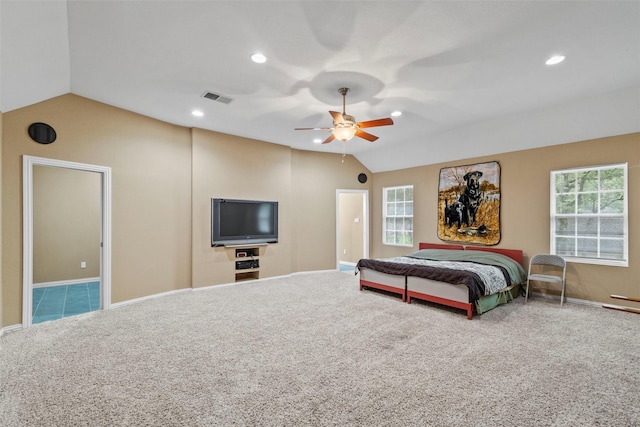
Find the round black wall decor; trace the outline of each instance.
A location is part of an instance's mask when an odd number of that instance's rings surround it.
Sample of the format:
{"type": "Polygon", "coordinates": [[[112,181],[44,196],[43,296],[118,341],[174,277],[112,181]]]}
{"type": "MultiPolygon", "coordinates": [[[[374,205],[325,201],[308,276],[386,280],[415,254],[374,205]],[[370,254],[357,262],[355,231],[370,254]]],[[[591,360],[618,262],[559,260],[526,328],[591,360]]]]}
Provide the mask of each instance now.
{"type": "Polygon", "coordinates": [[[56,139],[56,133],[54,129],[49,125],[44,123],[37,122],[30,125],[28,129],[28,133],[31,139],[38,143],[43,144],[48,144],[53,143],[56,139]]]}
{"type": "Polygon", "coordinates": [[[358,181],[363,184],[367,182],[367,175],[364,173],[360,173],[358,176],[358,181]]]}

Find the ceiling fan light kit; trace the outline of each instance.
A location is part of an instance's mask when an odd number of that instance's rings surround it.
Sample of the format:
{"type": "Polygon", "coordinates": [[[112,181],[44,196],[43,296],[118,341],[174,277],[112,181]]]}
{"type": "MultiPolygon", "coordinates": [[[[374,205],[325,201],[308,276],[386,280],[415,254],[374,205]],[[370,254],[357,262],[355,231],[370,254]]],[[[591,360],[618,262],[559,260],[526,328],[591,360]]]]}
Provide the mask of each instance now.
{"type": "Polygon", "coordinates": [[[346,114],[346,95],[351,89],[344,87],[338,90],[343,98],[343,109],[342,113],[334,111],[328,111],[333,119],[333,128],[295,128],[295,130],[331,130],[332,132],[321,144],[330,143],[333,139],[337,139],[343,142],[347,142],[355,136],[374,142],[378,137],[360,129],[365,128],[390,125],[394,124],[392,118],[386,118],[373,120],[362,122],[357,122],[353,116],[346,114]]]}
{"type": "Polygon", "coordinates": [[[354,124],[340,123],[334,128],[332,132],[335,138],[343,142],[348,141],[354,137],[357,129],[355,128],[354,124]]]}

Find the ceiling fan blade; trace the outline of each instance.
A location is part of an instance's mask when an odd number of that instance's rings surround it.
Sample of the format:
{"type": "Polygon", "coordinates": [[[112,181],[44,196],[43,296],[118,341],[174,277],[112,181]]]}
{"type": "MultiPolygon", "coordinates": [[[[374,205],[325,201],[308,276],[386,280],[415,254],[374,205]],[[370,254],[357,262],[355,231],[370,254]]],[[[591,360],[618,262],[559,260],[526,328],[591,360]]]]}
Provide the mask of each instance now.
{"type": "Polygon", "coordinates": [[[335,138],[332,132],[322,143],[322,144],[326,144],[331,142],[335,138]]]}
{"type": "Polygon", "coordinates": [[[393,125],[394,123],[392,119],[390,118],[381,118],[383,119],[379,119],[361,122],[357,123],[357,126],[361,128],[367,128],[380,126],[393,125]]]}
{"type": "Polygon", "coordinates": [[[344,121],[344,119],[343,114],[335,111],[329,111],[334,121],[334,123],[343,123],[344,121]]]}
{"type": "Polygon", "coordinates": [[[358,129],[354,135],[364,139],[365,139],[371,142],[373,142],[377,140],[379,138],[376,136],[358,129]]]}
{"type": "Polygon", "coordinates": [[[294,130],[331,130],[331,128],[325,127],[319,128],[321,127],[312,127],[308,128],[294,128],[294,130]]]}

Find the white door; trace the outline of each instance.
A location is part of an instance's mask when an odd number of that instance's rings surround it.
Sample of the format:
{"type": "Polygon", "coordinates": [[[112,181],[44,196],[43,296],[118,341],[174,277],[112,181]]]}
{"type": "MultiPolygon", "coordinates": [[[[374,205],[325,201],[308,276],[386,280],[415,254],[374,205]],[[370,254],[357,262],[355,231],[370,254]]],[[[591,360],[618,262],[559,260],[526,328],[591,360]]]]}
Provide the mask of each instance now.
{"type": "Polygon", "coordinates": [[[106,309],[110,307],[111,272],[111,169],[106,167],[28,156],[23,156],[23,303],[22,324],[23,328],[29,327],[32,323],[33,285],[34,281],[34,168],[44,166],[54,168],[63,168],[68,170],[89,172],[99,174],[100,210],[100,230],[95,243],[99,246],[98,255],[100,286],[100,309],[106,309]]]}

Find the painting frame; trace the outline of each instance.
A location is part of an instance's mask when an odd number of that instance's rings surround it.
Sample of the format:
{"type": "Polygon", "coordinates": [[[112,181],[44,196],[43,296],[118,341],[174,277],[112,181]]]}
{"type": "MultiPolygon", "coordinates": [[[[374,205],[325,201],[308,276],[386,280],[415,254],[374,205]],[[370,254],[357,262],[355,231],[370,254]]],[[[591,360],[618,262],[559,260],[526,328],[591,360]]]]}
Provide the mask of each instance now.
{"type": "Polygon", "coordinates": [[[498,161],[487,162],[440,168],[438,187],[438,213],[437,234],[440,241],[489,246],[497,245],[501,239],[501,222],[500,218],[501,204],[501,169],[498,161]]]}

